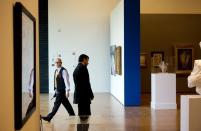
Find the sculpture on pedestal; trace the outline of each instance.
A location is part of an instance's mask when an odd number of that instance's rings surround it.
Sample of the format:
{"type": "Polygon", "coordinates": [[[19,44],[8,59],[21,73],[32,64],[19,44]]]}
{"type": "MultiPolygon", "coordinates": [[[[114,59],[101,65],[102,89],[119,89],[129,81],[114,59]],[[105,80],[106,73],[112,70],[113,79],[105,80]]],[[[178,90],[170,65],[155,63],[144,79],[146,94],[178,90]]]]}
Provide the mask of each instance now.
{"type": "MultiPolygon", "coordinates": [[[[188,86],[189,88],[196,87],[196,92],[201,95],[201,60],[195,60],[194,62],[194,66],[193,70],[189,76],[188,77],[188,86]]],[[[199,44],[201,48],[201,41],[199,44]]]]}
{"type": "Polygon", "coordinates": [[[161,68],[162,73],[166,73],[167,71],[168,63],[165,63],[163,60],[159,65],[160,70],[161,68]]]}

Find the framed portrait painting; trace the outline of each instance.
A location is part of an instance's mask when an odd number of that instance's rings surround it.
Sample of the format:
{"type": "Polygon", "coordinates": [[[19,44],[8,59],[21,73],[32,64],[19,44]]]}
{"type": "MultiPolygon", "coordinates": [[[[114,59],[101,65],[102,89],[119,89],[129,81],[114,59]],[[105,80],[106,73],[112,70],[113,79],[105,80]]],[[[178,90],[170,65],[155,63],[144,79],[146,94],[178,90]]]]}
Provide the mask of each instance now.
{"type": "Polygon", "coordinates": [[[175,46],[175,63],[176,73],[179,74],[188,74],[192,71],[193,67],[194,57],[194,50],[193,46],[175,46]]]}
{"type": "Polygon", "coordinates": [[[158,51],[156,52],[151,52],[152,65],[154,68],[158,68],[160,63],[163,61],[164,61],[164,52],[159,51],[161,52],[158,51]]]}
{"type": "Polygon", "coordinates": [[[14,91],[15,119],[15,129],[18,130],[22,128],[22,127],[26,122],[35,110],[36,108],[36,21],[32,14],[19,2],[16,2],[14,6],[13,14],[14,30],[14,91]]]}

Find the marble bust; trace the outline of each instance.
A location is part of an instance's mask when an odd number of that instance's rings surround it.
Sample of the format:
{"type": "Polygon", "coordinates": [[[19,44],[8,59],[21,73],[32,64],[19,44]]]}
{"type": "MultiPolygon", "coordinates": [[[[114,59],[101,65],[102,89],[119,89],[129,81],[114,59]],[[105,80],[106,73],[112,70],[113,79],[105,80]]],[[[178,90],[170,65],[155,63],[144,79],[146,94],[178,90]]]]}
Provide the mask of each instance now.
{"type": "Polygon", "coordinates": [[[196,87],[196,92],[201,95],[201,60],[195,60],[194,63],[194,67],[191,73],[188,77],[187,80],[188,78],[188,87],[191,88],[196,87]]]}
{"type": "Polygon", "coordinates": [[[166,73],[167,71],[168,63],[165,63],[163,60],[159,65],[160,70],[161,68],[162,73],[166,73]]]}

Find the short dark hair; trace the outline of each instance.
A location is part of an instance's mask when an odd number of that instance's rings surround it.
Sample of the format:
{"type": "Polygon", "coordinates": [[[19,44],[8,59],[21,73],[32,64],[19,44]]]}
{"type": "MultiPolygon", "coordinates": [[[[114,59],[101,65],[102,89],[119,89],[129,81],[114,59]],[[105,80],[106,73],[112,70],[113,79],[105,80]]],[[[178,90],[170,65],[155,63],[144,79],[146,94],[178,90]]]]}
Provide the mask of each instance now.
{"type": "Polygon", "coordinates": [[[89,59],[89,56],[85,55],[86,54],[81,54],[79,57],[78,63],[79,62],[83,62],[84,59],[89,59]]]}

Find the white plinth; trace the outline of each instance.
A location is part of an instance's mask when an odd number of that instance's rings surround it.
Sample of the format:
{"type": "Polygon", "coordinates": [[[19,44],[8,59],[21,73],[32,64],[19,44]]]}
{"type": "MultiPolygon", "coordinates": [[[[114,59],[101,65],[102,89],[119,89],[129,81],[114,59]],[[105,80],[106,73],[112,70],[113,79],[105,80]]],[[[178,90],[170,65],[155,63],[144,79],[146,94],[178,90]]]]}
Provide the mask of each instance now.
{"type": "Polygon", "coordinates": [[[182,95],[181,98],[181,118],[180,123],[181,121],[180,127],[181,125],[181,131],[201,131],[201,95],[182,95]]]}
{"type": "Polygon", "coordinates": [[[151,108],[156,109],[175,109],[177,108],[176,99],[176,74],[174,73],[152,73],[151,76],[151,108]]]}

